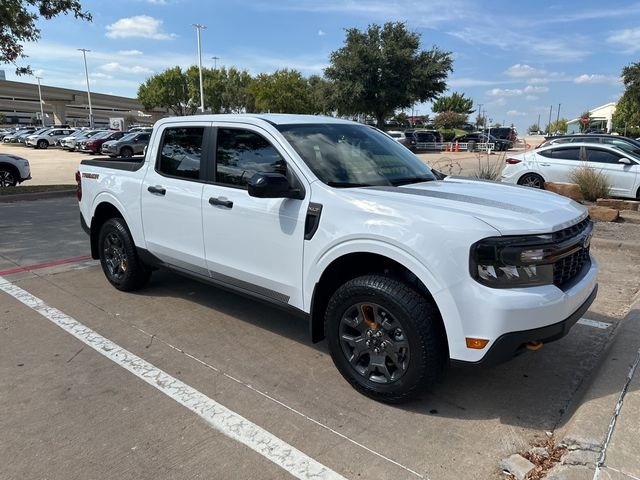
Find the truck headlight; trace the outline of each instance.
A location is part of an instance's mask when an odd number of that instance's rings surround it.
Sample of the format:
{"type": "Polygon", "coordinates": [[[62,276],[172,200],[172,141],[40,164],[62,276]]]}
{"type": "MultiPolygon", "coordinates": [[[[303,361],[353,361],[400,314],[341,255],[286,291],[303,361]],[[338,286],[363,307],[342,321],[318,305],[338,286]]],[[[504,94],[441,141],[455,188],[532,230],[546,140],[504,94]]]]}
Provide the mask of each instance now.
{"type": "Polygon", "coordinates": [[[552,235],[538,235],[536,236],[512,237],[498,237],[486,238],[472,245],[470,255],[470,274],[475,280],[484,285],[494,288],[505,288],[528,287],[554,284],[554,272],[553,263],[559,258],[561,254],[553,243],[552,235]]]}

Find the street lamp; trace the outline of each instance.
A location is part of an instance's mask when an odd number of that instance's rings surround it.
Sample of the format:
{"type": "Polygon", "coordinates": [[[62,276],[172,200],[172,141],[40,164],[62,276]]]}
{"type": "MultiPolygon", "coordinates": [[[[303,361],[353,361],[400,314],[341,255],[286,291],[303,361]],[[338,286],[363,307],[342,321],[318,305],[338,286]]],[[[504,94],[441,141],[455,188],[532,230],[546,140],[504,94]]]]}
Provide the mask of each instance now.
{"type": "Polygon", "coordinates": [[[201,30],[206,28],[206,26],[199,24],[192,24],[197,30],[197,40],[198,60],[200,92],[200,109],[204,114],[204,103],[203,90],[202,67],[201,42],[201,30]]]}
{"type": "Polygon", "coordinates": [[[89,111],[89,124],[90,128],[94,128],[94,120],[92,110],[91,96],[89,79],[88,74],[87,62],[86,57],[86,52],[90,52],[90,50],[83,48],[79,48],[78,51],[82,51],[84,60],[84,64],[85,74],[87,86],[88,99],[89,111]]]}
{"type": "Polygon", "coordinates": [[[217,68],[217,60],[218,60],[221,58],[217,56],[212,56],[214,57],[210,57],[214,60],[214,70],[218,69],[217,68]]]}
{"type": "Polygon", "coordinates": [[[45,122],[43,108],[43,102],[42,97],[40,80],[43,78],[39,76],[34,77],[37,79],[39,96],[40,109],[41,115],[42,127],[45,127],[45,122]]]}

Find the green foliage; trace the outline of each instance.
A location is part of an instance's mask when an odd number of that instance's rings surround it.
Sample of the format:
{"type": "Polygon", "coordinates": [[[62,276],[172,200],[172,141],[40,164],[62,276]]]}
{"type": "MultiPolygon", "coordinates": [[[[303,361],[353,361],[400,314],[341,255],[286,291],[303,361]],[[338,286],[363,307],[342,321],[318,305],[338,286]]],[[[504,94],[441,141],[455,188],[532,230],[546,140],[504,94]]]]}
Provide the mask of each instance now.
{"type": "MultiPolygon", "coordinates": [[[[583,132],[588,129],[590,124],[591,119],[590,112],[588,111],[584,111],[580,116],[580,131],[583,132]],[[589,120],[589,122],[583,122],[584,118],[589,120]]],[[[548,131],[552,133],[551,126],[551,125],[548,126],[548,131]]]]}
{"type": "Polygon", "coordinates": [[[332,87],[333,87],[331,82],[317,75],[313,75],[307,79],[311,104],[309,110],[312,114],[319,114],[330,115],[335,109],[331,101],[332,87]]]}
{"type": "Polygon", "coordinates": [[[606,175],[600,171],[585,164],[572,170],[570,174],[571,180],[578,185],[584,199],[588,201],[595,201],[599,198],[609,198],[610,194],[610,184],[606,175]]]}
{"type": "Polygon", "coordinates": [[[454,92],[449,96],[441,96],[433,102],[432,109],[433,113],[440,113],[449,111],[467,115],[469,115],[475,111],[473,108],[473,100],[465,97],[465,93],[461,94],[454,92]]]}
{"type": "Polygon", "coordinates": [[[539,131],[540,131],[539,125],[536,123],[533,124],[529,126],[527,131],[530,132],[536,133],[539,131]]]}
{"type": "Polygon", "coordinates": [[[486,117],[487,116],[482,115],[479,113],[476,117],[475,122],[475,126],[477,127],[481,127],[485,125],[487,120],[486,117]]]}
{"type": "Polygon", "coordinates": [[[138,89],[138,99],[142,105],[147,110],[151,110],[158,107],[168,109],[172,114],[180,116],[194,114],[199,103],[190,95],[194,90],[199,88],[197,82],[194,87],[193,71],[188,75],[178,66],[168,69],[147,79],[138,89]]]}
{"type": "Polygon", "coordinates": [[[478,163],[478,167],[473,174],[474,177],[481,179],[492,180],[496,181],[500,178],[502,170],[504,166],[504,153],[500,155],[496,158],[492,158],[488,153],[478,153],[476,155],[478,163]]]}
{"type": "Polygon", "coordinates": [[[0,5],[0,63],[11,63],[15,65],[17,75],[33,73],[29,65],[17,67],[17,61],[25,57],[22,43],[39,41],[40,36],[40,29],[35,26],[41,19],[48,20],[59,15],[72,13],[75,18],[88,21],[92,20],[91,14],[83,10],[79,0],[1,0],[0,5]]]}
{"type": "Polygon", "coordinates": [[[614,129],[619,133],[636,136],[640,135],[640,62],[631,64],[623,68],[622,73],[622,79],[625,86],[625,91],[619,101],[612,119],[614,129]]]}
{"type": "Polygon", "coordinates": [[[448,142],[452,140],[457,136],[458,136],[460,131],[455,129],[439,129],[439,130],[443,137],[443,142],[448,142]]]}
{"type": "Polygon", "coordinates": [[[460,113],[449,111],[439,113],[435,118],[434,123],[435,127],[439,129],[452,129],[460,127],[465,124],[467,119],[467,115],[460,113]]]}
{"type": "Polygon", "coordinates": [[[501,128],[502,126],[503,125],[499,122],[495,122],[489,126],[492,128],[501,128]]]}
{"type": "Polygon", "coordinates": [[[6,120],[6,115],[4,113],[0,112],[0,124],[5,124],[7,119],[6,120]]]}
{"type": "Polygon", "coordinates": [[[553,121],[549,126],[549,131],[553,133],[558,132],[562,134],[566,134],[568,127],[568,121],[565,117],[556,121],[553,121]]]}
{"type": "Polygon", "coordinates": [[[304,114],[315,113],[313,110],[311,88],[309,84],[297,70],[282,69],[270,74],[259,74],[252,83],[251,90],[255,98],[255,109],[259,112],[284,113],[293,113],[304,114]]]}
{"type": "Polygon", "coordinates": [[[331,53],[329,67],[325,69],[325,76],[334,83],[332,100],[340,115],[369,114],[375,117],[379,128],[383,128],[385,118],[392,116],[396,109],[410,107],[413,103],[431,100],[446,90],[446,80],[448,73],[452,71],[452,61],[451,54],[434,47],[430,50],[420,51],[420,34],[407,31],[404,23],[389,22],[382,26],[373,23],[364,31],[353,28],[348,29],[343,47],[331,53]]]}

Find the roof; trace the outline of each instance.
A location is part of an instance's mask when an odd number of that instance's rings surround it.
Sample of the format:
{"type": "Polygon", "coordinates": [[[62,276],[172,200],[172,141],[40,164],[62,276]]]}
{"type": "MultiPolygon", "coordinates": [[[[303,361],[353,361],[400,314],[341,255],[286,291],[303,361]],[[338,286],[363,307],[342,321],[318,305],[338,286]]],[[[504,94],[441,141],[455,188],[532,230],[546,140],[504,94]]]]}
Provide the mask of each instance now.
{"type": "Polygon", "coordinates": [[[256,123],[256,120],[261,120],[274,125],[305,124],[331,123],[340,124],[354,124],[355,122],[338,118],[326,116],[314,115],[280,114],[264,114],[200,114],[188,116],[172,117],[165,118],[160,121],[162,123],[168,123],[188,119],[204,121],[218,121],[243,122],[256,123]]]}

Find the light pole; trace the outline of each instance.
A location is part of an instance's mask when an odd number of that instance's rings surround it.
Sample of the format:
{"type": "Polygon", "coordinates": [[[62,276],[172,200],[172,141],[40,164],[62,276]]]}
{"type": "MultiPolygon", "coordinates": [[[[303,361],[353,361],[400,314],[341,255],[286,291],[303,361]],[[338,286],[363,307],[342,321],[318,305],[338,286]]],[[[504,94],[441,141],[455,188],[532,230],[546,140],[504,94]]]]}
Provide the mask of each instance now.
{"type": "Polygon", "coordinates": [[[559,122],[560,112],[561,103],[559,103],[558,106],[557,116],[557,120],[556,124],[558,127],[559,122]]]}
{"type": "Polygon", "coordinates": [[[203,89],[202,66],[201,43],[201,30],[206,28],[206,26],[199,24],[193,24],[197,31],[197,39],[198,61],[199,75],[200,97],[200,109],[203,114],[204,112],[204,104],[203,89]]]}
{"type": "Polygon", "coordinates": [[[94,128],[94,120],[92,110],[91,96],[89,79],[88,74],[87,62],[86,57],[86,52],[90,52],[90,50],[83,48],[78,49],[78,51],[82,51],[84,60],[84,64],[85,74],[87,86],[88,99],[89,111],[89,124],[90,128],[94,128]]]}
{"type": "Polygon", "coordinates": [[[212,56],[214,57],[210,57],[214,60],[214,70],[217,70],[217,60],[218,60],[221,58],[217,56],[212,56]]]}
{"type": "Polygon", "coordinates": [[[539,112],[537,126],[538,127],[538,131],[541,131],[540,126],[540,119],[541,115],[539,112]]]}
{"type": "Polygon", "coordinates": [[[43,78],[39,76],[34,77],[37,79],[39,96],[40,110],[41,115],[42,127],[45,127],[45,122],[43,108],[43,102],[42,97],[40,80],[43,78]]]}
{"type": "Polygon", "coordinates": [[[549,116],[549,118],[547,128],[547,134],[550,135],[551,125],[552,108],[552,104],[550,107],[549,116]]]}

